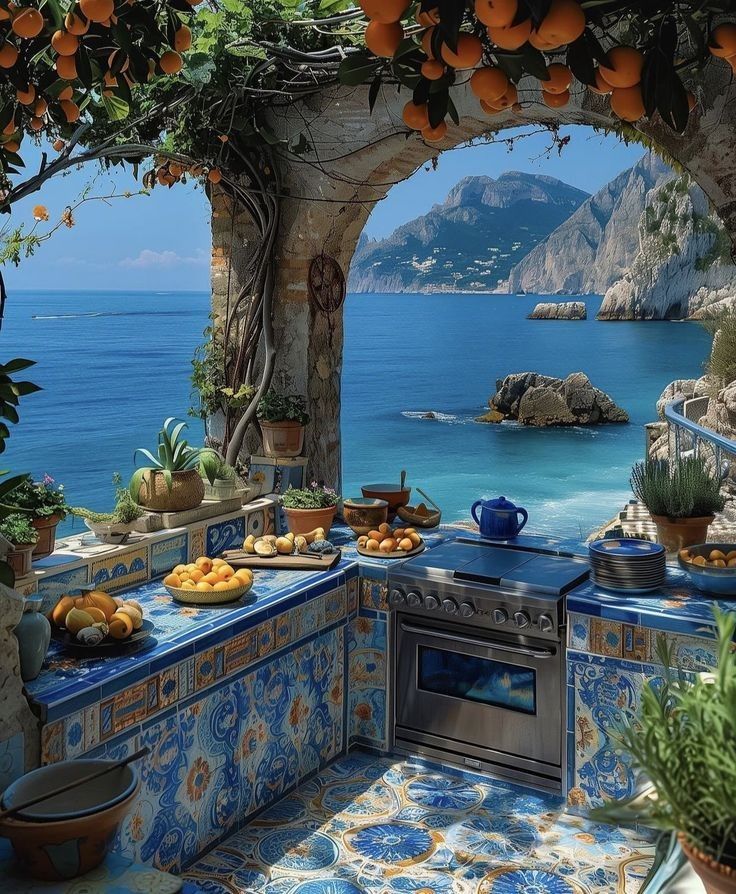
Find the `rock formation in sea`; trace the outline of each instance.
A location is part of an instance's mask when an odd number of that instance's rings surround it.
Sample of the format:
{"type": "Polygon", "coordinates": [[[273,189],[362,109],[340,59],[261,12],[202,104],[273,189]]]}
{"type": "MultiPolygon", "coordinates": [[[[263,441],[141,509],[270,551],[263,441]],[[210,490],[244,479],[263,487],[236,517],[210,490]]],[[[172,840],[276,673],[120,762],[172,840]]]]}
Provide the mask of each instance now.
{"type": "Polygon", "coordinates": [[[650,194],[638,227],[639,249],[628,273],[607,291],[598,314],[598,320],[615,320],[701,319],[734,306],[736,299],[736,268],[731,261],[729,240],[721,221],[711,212],[706,196],[685,174],[656,187],[650,194]]]}
{"type": "Polygon", "coordinates": [[[550,302],[539,302],[528,316],[529,319],[564,320],[583,320],[587,319],[587,310],[584,302],[562,302],[558,303],[550,302]]]}
{"type": "Polygon", "coordinates": [[[533,372],[523,372],[509,375],[496,383],[496,393],[488,400],[490,411],[500,414],[503,419],[512,419],[529,426],[560,426],[591,425],[609,423],[625,423],[629,421],[628,413],[613,402],[611,397],[593,385],[583,372],[572,373],[564,379],[547,376],[533,372]]]}
{"type": "Polygon", "coordinates": [[[586,201],[545,240],[535,247],[510,271],[508,291],[512,293],[524,292],[539,294],[602,294],[627,273],[638,250],[638,223],[646,205],[648,193],[657,185],[674,176],[669,168],[654,153],[647,153],[636,165],[619,175],[586,201]]]}

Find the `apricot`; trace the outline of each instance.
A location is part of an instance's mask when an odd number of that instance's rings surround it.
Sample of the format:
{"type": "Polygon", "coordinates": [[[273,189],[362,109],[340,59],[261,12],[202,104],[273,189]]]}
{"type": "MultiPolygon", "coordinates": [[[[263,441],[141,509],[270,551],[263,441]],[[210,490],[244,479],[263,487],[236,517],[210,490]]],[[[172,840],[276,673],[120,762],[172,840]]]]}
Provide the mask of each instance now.
{"type": "Polygon", "coordinates": [[[228,578],[233,576],[235,570],[228,564],[226,563],[218,567],[217,574],[222,578],[228,578]]]}
{"type": "MultiPolygon", "coordinates": [[[[194,565],[205,573],[209,572],[213,569],[214,565],[213,560],[205,556],[199,556],[195,561],[194,565]]],[[[170,168],[171,171],[171,165],[170,168]]]]}
{"type": "Polygon", "coordinates": [[[64,622],[67,615],[75,606],[75,598],[64,594],[59,600],[52,610],[51,613],[51,619],[54,624],[59,627],[65,626],[64,622]]]}
{"type": "Polygon", "coordinates": [[[214,572],[210,572],[204,576],[203,581],[213,585],[219,582],[224,579],[218,573],[214,572]]]}
{"type": "Polygon", "coordinates": [[[181,588],[184,590],[193,590],[197,587],[191,580],[187,579],[187,580],[182,582],[181,588]]]}
{"type": "Polygon", "coordinates": [[[124,614],[131,618],[133,629],[140,629],[143,623],[143,618],[141,612],[131,604],[125,604],[117,610],[116,615],[124,614]]]}
{"type": "Polygon", "coordinates": [[[177,588],[181,588],[182,581],[179,575],[172,572],[163,579],[164,585],[177,588]]]}
{"type": "Polygon", "coordinates": [[[204,573],[201,569],[195,568],[190,572],[190,580],[196,583],[200,582],[204,578],[204,573]]]}
{"type": "Polygon", "coordinates": [[[210,583],[204,580],[200,580],[196,585],[195,589],[198,591],[208,592],[212,591],[213,587],[210,583]]]}
{"type": "Polygon", "coordinates": [[[380,551],[387,553],[395,551],[398,545],[395,539],[391,538],[385,538],[379,545],[380,551]]]}
{"type": "Polygon", "coordinates": [[[379,550],[380,544],[378,539],[370,538],[367,542],[365,546],[366,550],[371,552],[379,550]]]}
{"type": "Polygon", "coordinates": [[[109,634],[115,639],[121,640],[127,638],[133,631],[133,619],[121,609],[113,615],[109,622],[109,634]]]}
{"type": "Polygon", "coordinates": [[[406,537],[399,541],[398,546],[401,549],[407,551],[411,550],[413,547],[413,543],[410,538],[406,537]]]}

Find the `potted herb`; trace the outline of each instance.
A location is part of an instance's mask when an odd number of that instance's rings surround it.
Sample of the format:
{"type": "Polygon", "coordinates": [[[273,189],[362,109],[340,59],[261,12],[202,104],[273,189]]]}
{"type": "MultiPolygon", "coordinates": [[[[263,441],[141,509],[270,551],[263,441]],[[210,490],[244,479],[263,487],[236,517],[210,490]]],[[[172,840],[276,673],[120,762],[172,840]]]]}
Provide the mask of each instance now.
{"type": "Polygon", "coordinates": [[[231,499],[237,495],[240,482],[238,474],[235,468],[227,463],[216,451],[209,449],[203,452],[200,464],[200,474],[204,481],[204,500],[226,500],[231,499]],[[211,483],[208,479],[208,470],[213,479],[211,483]]]}
{"type": "Polygon", "coordinates": [[[289,531],[294,534],[305,534],[322,527],[327,535],[334,518],[339,497],[333,489],[321,486],[314,481],[309,488],[297,489],[290,487],[280,498],[289,531]]]}
{"type": "Polygon", "coordinates": [[[704,461],[699,458],[688,458],[671,464],[666,460],[650,460],[636,464],[632,469],[631,486],[634,494],[648,509],[657,527],[659,542],[669,551],[678,551],[684,547],[705,542],[707,537],[708,528],[714,519],[714,513],[724,510],[725,500],[720,490],[721,481],[709,472],[704,461]]]}
{"type": "Polygon", "coordinates": [[[51,476],[45,473],[40,482],[34,482],[29,475],[12,493],[11,498],[13,507],[24,510],[38,534],[33,553],[34,559],[41,559],[54,552],[56,532],[59,523],[65,518],[69,511],[69,507],[66,502],[63,484],[57,484],[51,476]]]}
{"type": "Polygon", "coordinates": [[[212,460],[206,449],[190,446],[182,435],[188,423],[178,421],[173,417],[168,417],[159,433],[156,455],[144,448],[137,449],[134,454],[134,460],[139,454],[147,461],[146,465],[138,468],[131,478],[129,489],[133,499],[138,505],[155,512],[173,512],[190,510],[200,505],[204,495],[204,485],[199,473],[202,465],[211,484],[214,480],[212,473],[212,460]]]}
{"type": "Polygon", "coordinates": [[[28,516],[20,513],[13,513],[4,518],[0,523],[0,536],[4,537],[11,545],[12,549],[7,553],[6,560],[13,570],[16,576],[21,577],[31,572],[34,548],[38,540],[38,533],[28,516]]]}
{"type": "Polygon", "coordinates": [[[135,522],[145,514],[144,510],[135,502],[128,488],[122,485],[122,480],[120,473],[115,472],[112,479],[115,490],[116,502],[112,513],[102,513],[82,507],[74,507],[70,508],[70,514],[82,518],[87,528],[105,543],[120,544],[125,542],[135,526],[135,522]]]}
{"type": "Polygon", "coordinates": [[[615,733],[620,750],[630,755],[635,769],[653,784],[652,794],[610,803],[591,812],[594,819],[618,823],[640,822],[648,826],[677,833],[682,849],[702,881],[708,894],[733,894],[736,890],[736,825],[733,820],[736,797],[736,656],[732,643],[736,627],[736,613],[714,609],[718,649],[718,665],[712,674],[688,674],[672,669],[674,652],[662,636],[658,642],[658,660],[663,665],[662,678],[644,684],[639,715],[615,733]]]}
{"type": "Polygon", "coordinates": [[[310,419],[306,411],[305,397],[283,393],[270,389],[260,400],[257,407],[257,417],[261,428],[264,453],[268,456],[295,457],[301,454],[304,441],[304,427],[310,419]]]}

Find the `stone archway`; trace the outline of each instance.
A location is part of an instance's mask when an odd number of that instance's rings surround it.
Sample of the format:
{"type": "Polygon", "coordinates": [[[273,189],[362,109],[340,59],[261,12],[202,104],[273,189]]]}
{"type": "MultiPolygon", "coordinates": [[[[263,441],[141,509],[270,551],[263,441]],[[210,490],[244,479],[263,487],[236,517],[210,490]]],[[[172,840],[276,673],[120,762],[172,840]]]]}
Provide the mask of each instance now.
{"type": "MultiPolygon", "coordinates": [[[[604,100],[580,88],[567,108],[553,114],[539,99],[538,89],[523,81],[520,86],[521,114],[504,113],[489,120],[467,87],[459,103],[460,127],[451,127],[442,145],[427,145],[416,133],[408,137],[399,113],[408,96],[386,87],[371,116],[368,109],[367,89],[336,86],[311,97],[300,106],[272,113],[273,130],[285,136],[302,129],[314,150],[303,157],[282,155],[281,223],[277,242],[274,329],[278,353],[275,371],[289,375],[295,389],[306,394],[311,418],[305,447],[311,477],[339,487],[341,480],[340,427],[340,381],[342,369],[343,315],[336,316],[331,334],[326,320],[308,301],[306,278],[310,260],[322,251],[334,256],[346,272],[371,209],[396,184],[447,149],[501,130],[537,124],[579,124],[607,130],[616,129],[604,100]]],[[[627,132],[633,138],[640,138],[690,174],[709,198],[736,245],[736,86],[729,85],[730,71],[726,66],[711,65],[697,92],[700,110],[692,116],[686,133],[678,136],[656,121],[627,132]]],[[[213,301],[215,311],[223,306],[227,294],[248,264],[254,242],[247,216],[232,218],[229,207],[213,196],[213,301]]]]}

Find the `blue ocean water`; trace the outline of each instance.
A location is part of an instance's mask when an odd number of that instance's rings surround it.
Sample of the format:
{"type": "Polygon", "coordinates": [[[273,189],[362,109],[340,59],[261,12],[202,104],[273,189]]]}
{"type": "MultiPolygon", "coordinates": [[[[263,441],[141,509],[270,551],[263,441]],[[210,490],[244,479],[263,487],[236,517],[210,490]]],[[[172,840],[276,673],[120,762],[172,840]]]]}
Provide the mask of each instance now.
{"type": "MultiPolygon", "coordinates": [[[[528,509],[534,529],[570,535],[584,533],[613,514],[628,497],[628,472],[644,448],[642,424],[653,419],[655,399],[670,379],[700,375],[710,339],[696,323],[598,323],[592,318],[601,299],[585,298],[591,319],[584,322],[526,321],[538,296],[452,295],[350,295],[346,302],[342,405],[344,495],[358,495],[360,483],[398,479],[402,468],[442,506],[446,520],[465,519],[473,500],[502,493],[528,509]],[[499,376],[528,369],[559,376],[580,369],[630,412],[630,426],[543,430],[475,424],[499,376]],[[418,418],[429,409],[439,414],[435,422],[418,418]]],[[[25,356],[39,361],[28,376],[45,390],[22,401],[20,426],[13,432],[0,466],[41,476],[46,471],[65,485],[70,503],[108,509],[112,498],[111,475],[116,469],[125,477],[133,470],[133,449],[152,445],[165,416],[185,417],[190,401],[190,361],[207,321],[209,296],[205,293],[75,292],[13,292],[0,338],[3,358],[25,356]]],[[[192,441],[201,439],[201,423],[190,418],[192,441]]]]}
{"type": "Polygon", "coordinates": [[[399,479],[401,468],[408,470],[408,483],[420,486],[442,507],[444,520],[465,520],[475,499],[503,494],[530,511],[529,529],[570,536],[585,534],[617,513],[630,495],[628,482],[631,465],[644,454],[644,424],[655,419],[655,401],[671,379],[700,376],[711,339],[696,323],[652,322],[598,322],[594,319],[601,297],[583,297],[589,312],[587,321],[526,320],[526,316],[543,296],[483,295],[360,295],[349,296],[346,303],[346,334],[342,402],[344,495],[358,495],[361,483],[399,479]],[[560,377],[580,369],[630,413],[630,425],[566,429],[531,429],[512,424],[486,425],[473,422],[495,390],[495,381],[509,373],[531,370],[560,377]],[[421,414],[430,410],[438,414],[438,420],[421,420],[421,414]]]}

